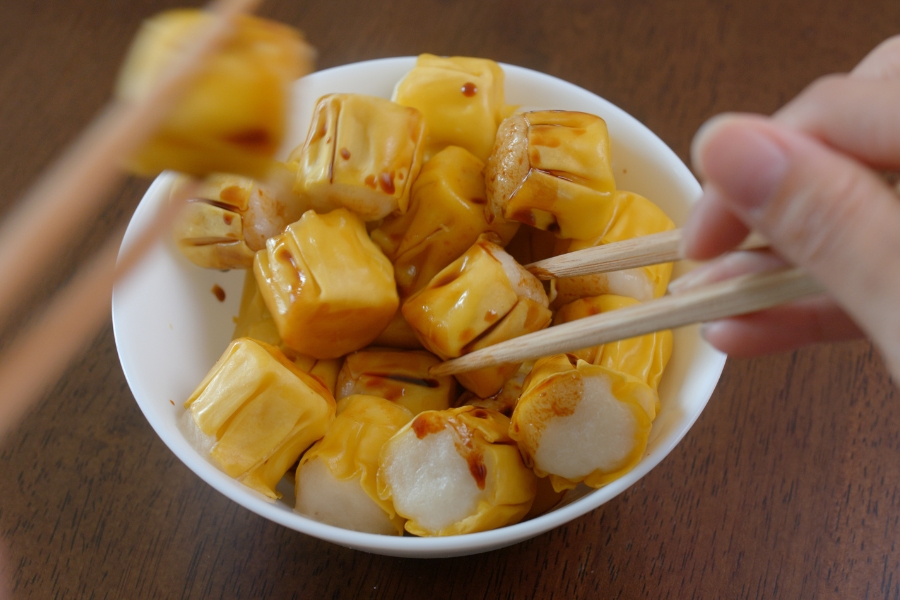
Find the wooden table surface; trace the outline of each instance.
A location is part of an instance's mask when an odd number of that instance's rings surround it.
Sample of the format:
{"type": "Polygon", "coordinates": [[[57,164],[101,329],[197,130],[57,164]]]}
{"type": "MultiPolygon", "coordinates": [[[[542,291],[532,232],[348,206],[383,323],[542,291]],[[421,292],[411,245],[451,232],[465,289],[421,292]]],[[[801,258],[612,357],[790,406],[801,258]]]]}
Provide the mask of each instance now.
{"type": "MultiPolygon", "coordinates": [[[[696,598],[900,598],[900,415],[897,392],[871,345],[860,341],[752,360],[730,360],[704,413],[674,452],[644,479],[613,501],[565,526],[519,545],[477,556],[440,560],[396,559],[345,549],[275,525],[227,500],[182,465],[151,430],[134,401],[119,366],[111,328],[108,324],[38,407],[0,446],[0,538],[6,547],[7,583],[14,598],[423,598],[696,598]]],[[[266,0],[260,13],[303,28],[319,52],[319,68],[367,59],[425,52],[482,56],[546,72],[591,90],[635,115],[686,160],[694,131],[712,114],[735,110],[770,113],[821,74],[849,69],[879,41],[900,30],[900,4],[896,0],[836,1],[721,0],[566,2],[459,0],[328,1],[266,0]]],[[[8,0],[0,4],[0,196],[6,207],[108,99],[119,61],[141,19],[175,3],[168,0],[8,0]]],[[[129,179],[91,230],[48,272],[33,305],[70,275],[74,262],[98,246],[106,232],[126,222],[149,182],[129,179]]]]}

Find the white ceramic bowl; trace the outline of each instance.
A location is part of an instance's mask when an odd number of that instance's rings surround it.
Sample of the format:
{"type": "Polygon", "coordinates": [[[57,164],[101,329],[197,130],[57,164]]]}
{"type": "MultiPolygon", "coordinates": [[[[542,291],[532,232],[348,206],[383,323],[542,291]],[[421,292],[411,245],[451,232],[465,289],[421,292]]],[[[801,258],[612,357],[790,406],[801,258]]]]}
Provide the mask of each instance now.
{"type": "MultiPolygon", "coordinates": [[[[292,511],[293,494],[289,484],[279,487],[286,497],[273,503],[219,471],[190,445],[179,429],[183,403],[223,351],[230,339],[239,304],[243,271],[222,272],[199,269],[183,258],[169,241],[161,241],[128,279],[117,286],[113,296],[113,325],[122,368],[138,404],[161,439],[193,471],[220,492],[255,513],[292,529],[344,546],[382,554],[413,557],[445,557],[478,553],[506,546],[534,537],[588,512],[624,491],[659,463],[675,447],[701,413],[720,376],[726,358],[703,342],[695,326],[675,331],[674,351],[660,388],[662,408],[654,424],[645,457],[630,473],[597,491],[582,487],[568,493],[560,507],[538,518],[493,531],[443,538],[394,537],[348,531],[314,521],[292,511]],[[227,292],[223,303],[211,291],[216,284],[227,292]]],[[[601,115],[607,122],[612,142],[614,171],[618,186],[651,198],[677,223],[684,221],[690,205],[700,194],[700,186],[687,168],[666,145],[638,121],[600,97],[564,81],[520,67],[505,65],[507,102],[530,109],[568,109],[601,115]]],[[[304,140],[316,99],[327,92],[356,92],[389,98],[396,82],[414,65],[414,57],[367,61],[322,71],[298,81],[296,89],[294,125],[282,154],[304,140]]],[[[122,246],[128,245],[166,199],[173,177],[165,173],[151,185],[132,219],[122,246]]]]}

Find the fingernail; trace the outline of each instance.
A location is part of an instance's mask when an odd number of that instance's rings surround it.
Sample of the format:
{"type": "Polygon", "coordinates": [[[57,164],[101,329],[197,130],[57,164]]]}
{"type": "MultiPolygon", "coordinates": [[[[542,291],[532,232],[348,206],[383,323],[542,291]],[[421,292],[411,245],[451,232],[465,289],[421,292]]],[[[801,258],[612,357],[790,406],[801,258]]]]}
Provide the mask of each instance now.
{"type": "Polygon", "coordinates": [[[716,327],[719,322],[715,321],[710,322],[702,323],[700,329],[700,335],[707,343],[711,343],[710,338],[712,336],[714,336],[716,327]]]}
{"type": "Polygon", "coordinates": [[[700,328],[700,335],[705,341],[720,351],[725,352],[722,348],[722,343],[727,343],[728,338],[733,337],[734,332],[729,330],[732,326],[728,319],[720,320],[703,323],[700,328]]]}
{"type": "Polygon", "coordinates": [[[702,265],[670,282],[668,286],[668,290],[670,294],[674,295],[685,292],[690,289],[706,283],[710,272],[709,265],[702,265]]]}
{"type": "Polygon", "coordinates": [[[670,293],[682,293],[692,288],[722,281],[747,274],[761,272],[784,267],[787,263],[782,257],[772,252],[755,250],[738,250],[726,254],[714,260],[701,265],[688,273],[670,283],[669,288],[670,293]]]}
{"type": "Polygon", "coordinates": [[[751,212],[763,206],[776,192],[788,169],[788,157],[784,150],[774,139],[763,118],[728,115],[722,115],[712,119],[702,126],[695,137],[692,147],[692,158],[695,168],[702,173],[708,183],[713,184],[727,203],[751,212]]]}
{"type": "Polygon", "coordinates": [[[669,282],[668,289],[669,294],[675,295],[691,287],[691,278],[693,271],[669,282]]]}
{"type": "Polygon", "coordinates": [[[724,113],[715,116],[703,123],[697,131],[692,141],[690,151],[691,163],[694,170],[700,179],[706,179],[703,163],[701,156],[702,151],[706,146],[712,134],[719,130],[722,125],[733,120],[733,116],[729,113],[724,113]]]}

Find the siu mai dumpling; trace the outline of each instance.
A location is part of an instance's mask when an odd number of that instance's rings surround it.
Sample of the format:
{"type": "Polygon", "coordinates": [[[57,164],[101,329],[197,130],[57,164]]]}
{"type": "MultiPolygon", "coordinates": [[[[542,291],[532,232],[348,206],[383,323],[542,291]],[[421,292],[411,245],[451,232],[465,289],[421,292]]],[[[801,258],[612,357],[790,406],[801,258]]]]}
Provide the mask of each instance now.
{"type": "MultiPolygon", "coordinates": [[[[205,62],[196,78],[163,121],[160,128],[129,162],[130,169],[141,175],[154,175],[166,169],[202,176],[216,172],[236,173],[256,177],[266,175],[285,135],[290,104],[290,90],[295,80],[311,71],[313,51],[295,29],[279,23],[247,15],[236,17],[234,31],[205,62]]],[[[169,70],[172,63],[201,28],[215,18],[210,12],[194,9],[179,9],[164,12],[146,21],[141,28],[128,54],[117,84],[116,95],[127,103],[141,101],[169,70]]]]}
{"type": "Polygon", "coordinates": [[[562,239],[591,239],[601,234],[606,229],[609,207],[616,188],[610,161],[610,143],[606,123],[602,118],[585,113],[570,111],[535,111],[512,116],[501,124],[485,173],[488,200],[487,211],[492,218],[520,221],[536,228],[551,231],[562,239]]]}
{"type": "Polygon", "coordinates": [[[508,435],[509,420],[501,414],[487,409],[467,406],[455,409],[422,412],[387,442],[382,451],[378,475],[379,497],[392,502],[398,514],[407,519],[405,527],[408,532],[421,536],[444,536],[470,533],[498,528],[518,522],[528,511],[535,497],[536,485],[534,474],[524,464],[518,450],[508,435]]]}
{"type": "MultiPolygon", "coordinates": [[[[255,252],[264,248],[268,238],[282,233],[287,226],[300,218],[305,210],[304,203],[290,191],[278,185],[276,176],[266,183],[235,175],[213,174],[204,179],[190,196],[186,206],[178,213],[173,224],[173,237],[180,252],[192,262],[200,267],[224,270],[238,268],[251,269],[255,252]]],[[[179,195],[182,187],[190,184],[187,178],[180,180],[173,186],[172,197],[179,195]]],[[[287,169],[277,164],[271,173],[281,173],[287,169]]]]}
{"type": "Polygon", "coordinates": [[[296,170],[295,192],[308,199],[316,210],[322,212],[344,207],[352,211],[365,221],[378,220],[393,212],[406,213],[410,188],[422,165],[424,122],[419,112],[413,108],[401,106],[385,99],[358,94],[332,94],[323,97],[318,101],[306,142],[291,154],[288,161],[296,170]]]}
{"type": "Polygon", "coordinates": [[[498,127],[506,112],[504,96],[504,73],[497,63],[488,59],[465,57],[441,57],[429,54],[423,54],[418,57],[415,67],[396,85],[394,100],[399,104],[419,109],[424,118],[427,132],[426,159],[452,144],[464,148],[483,161],[490,153],[498,127]]]}
{"type": "Polygon", "coordinates": [[[410,351],[370,348],[349,354],[345,358],[337,380],[337,400],[356,394],[362,394],[380,397],[404,406],[415,415],[427,410],[441,410],[449,408],[456,397],[457,384],[452,376],[433,377],[428,370],[442,361],[427,351],[410,351]]]}
{"type": "Polygon", "coordinates": [[[304,454],[296,472],[296,511],[319,521],[350,530],[388,535],[402,535],[404,519],[396,513],[391,502],[380,498],[377,493],[377,473],[379,456],[384,443],[412,418],[412,414],[400,405],[373,396],[353,395],[338,402],[337,415],[322,439],[317,442],[304,454]]]}
{"type": "Polygon", "coordinates": [[[370,239],[361,220],[345,208],[322,215],[308,211],[282,234],[269,240],[265,250],[258,252],[255,259],[254,270],[264,301],[273,318],[284,344],[298,353],[317,358],[336,358],[368,345],[390,322],[399,305],[392,265],[370,239]]]}
{"type": "Polygon", "coordinates": [[[335,414],[335,402],[331,393],[315,378],[300,370],[274,346],[246,338],[242,338],[232,342],[221,357],[185,403],[199,439],[205,438],[210,446],[210,459],[227,474],[271,498],[281,497],[274,487],[307,447],[324,435],[335,414]]]}
{"type": "MultiPolygon", "coordinates": [[[[408,299],[402,306],[403,314],[425,347],[444,359],[458,357],[469,352],[541,329],[549,325],[552,316],[548,308],[549,302],[541,283],[487,236],[483,235],[465,254],[442,270],[421,290],[408,299]]],[[[477,370],[457,375],[457,381],[483,399],[501,390],[505,381],[515,374],[520,365],[513,364],[477,370]]]]}
{"type": "Polygon", "coordinates": [[[644,382],[623,373],[587,363],[568,354],[537,360],[511,419],[510,436],[516,440],[525,460],[540,477],[549,476],[556,491],[573,488],[580,482],[595,488],[603,486],[631,470],[643,456],[651,428],[650,412],[655,410],[653,390],[644,382]]]}

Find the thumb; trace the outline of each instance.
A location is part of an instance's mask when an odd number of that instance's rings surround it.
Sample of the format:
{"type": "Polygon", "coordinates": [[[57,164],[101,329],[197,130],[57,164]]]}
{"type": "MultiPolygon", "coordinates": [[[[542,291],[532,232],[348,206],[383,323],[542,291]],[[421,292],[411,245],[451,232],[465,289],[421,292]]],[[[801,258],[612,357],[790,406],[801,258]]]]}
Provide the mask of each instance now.
{"type": "Polygon", "coordinates": [[[900,199],[876,174],[851,158],[831,149],[815,139],[761,117],[726,115],[712,119],[698,133],[692,150],[694,163],[705,179],[707,200],[721,203],[753,229],[764,235],[783,257],[805,269],[829,290],[834,298],[886,354],[895,375],[900,373],[900,273],[895,265],[900,257],[900,199]]]}

